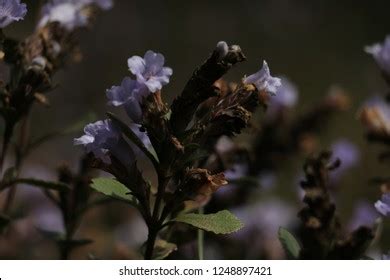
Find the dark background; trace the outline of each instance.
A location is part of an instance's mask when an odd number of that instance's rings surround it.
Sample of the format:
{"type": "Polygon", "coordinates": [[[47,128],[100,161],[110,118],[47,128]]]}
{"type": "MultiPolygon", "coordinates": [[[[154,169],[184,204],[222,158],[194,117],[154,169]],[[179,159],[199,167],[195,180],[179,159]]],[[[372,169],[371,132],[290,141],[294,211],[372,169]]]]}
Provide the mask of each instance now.
{"type": "MultiPolygon", "coordinates": [[[[356,201],[363,198],[373,202],[380,196],[378,188],[368,185],[367,181],[373,176],[384,174],[385,169],[375,160],[379,149],[365,141],[362,127],[356,118],[356,112],[363,102],[373,95],[385,93],[385,85],[372,58],[363,51],[364,46],[384,40],[385,35],[390,33],[390,1],[361,1],[332,0],[324,1],[295,1],[291,0],[237,1],[224,0],[202,1],[163,1],[117,0],[111,11],[100,14],[92,28],[79,34],[83,59],[81,63],[70,65],[55,78],[60,87],[50,94],[51,108],[35,107],[31,124],[33,135],[40,135],[66,126],[76,121],[89,112],[95,112],[98,118],[104,118],[106,107],[105,90],[113,85],[119,84],[123,77],[129,74],[126,59],[133,55],[142,55],[149,49],[163,53],[174,73],[169,85],[164,88],[164,96],[170,102],[181,90],[194,69],[205,59],[218,41],[224,40],[241,46],[248,60],[231,71],[227,78],[231,80],[237,80],[258,70],[263,59],[267,60],[274,75],[287,75],[298,87],[300,95],[297,111],[301,111],[322,98],[331,85],[340,85],[349,92],[353,102],[351,110],[337,116],[322,134],[321,143],[325,149],[334,141],[346,137],[361,148],[361,163],[343,179],[339,194],[339,211],[348,217],[356,201]]],[[[70,135],[44,145],[32,155],[29,161],[40,169],[51,169],[61,161],[76,162],[82,150],[72,145],[72,140],[76,135],[70,135]]],[[[293,167],[283,173],[283,180],[278,189],[282,197],[296,196],[295,178],[299,171],[302,158],[291,159],[293,167]]],[[[21,39],[34,29],[39,0],[26,1],[29,8],[28,19],[7,29],[10,34],[17,34],[21,39]]]]}

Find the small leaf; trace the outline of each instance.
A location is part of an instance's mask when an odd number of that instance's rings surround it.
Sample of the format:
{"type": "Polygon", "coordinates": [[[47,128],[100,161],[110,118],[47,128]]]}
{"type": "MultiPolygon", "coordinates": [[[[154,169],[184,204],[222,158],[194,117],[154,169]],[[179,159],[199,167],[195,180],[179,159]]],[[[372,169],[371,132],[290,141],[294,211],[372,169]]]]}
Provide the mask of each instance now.
{"type": "Polygon", "coordinates": [[[157,240],[154,247],[153,259],[156,260],[160,260],[164,259],[168,256],[173,252],[177,250],[177,248],[176,244],[170,243],[164,240],[157,240]]]}
{"type": "Polygon", "coordinates": [[[21,184],[25,184],[45,189],[58,191],[63,192],[68,192],[70,189],[68,185],[60,182],[55,182],[47,181],[31,178],[20,178],[12,181],[12,184],[16,184],[20,183],[21,184]]]}
{"type": "Polygon", "coordinates": [[[138,147],[151,161],[155,168],[157,168],[159,162],[157,156],[154,151],[149,150],[138,137],[130,128],[130,127],[123,122],[116,116],[112,113],[108,112],[107,114],[110,119],[121,129],[122,133],[138,147]]]}
{"type": "Polygon", "coordinates": [[[97,191],[113,198],[128,202],[129,203],[135,206],[138,206],[138,203],[135,197],[130,194],[129,195],[129,190],[126,186],[114,179],[110,178],[96,178],[92,180],[92,182],[91,187],[97,191]]]}
{"type": "Polygon", "coordinates": [[[196,213],[181,214],[174,219],[174,221],[189,224],[197,228],[204,229],[202,230],[213,232],[217,234],[227,234],[235,232],[241,229],[243,226],[242,222],[235,216],[231,212],[224,210],[213,214],[194,214],[196,213]]]}
{"type": "Polygon", "coordinates": [[[282,227],[279,228],[278,236],[281,243],[284,249],[286,254],[289,259],[298,259],[300,254],[301,248],[297,240],[296,239],[289,231],[282,227]]]}

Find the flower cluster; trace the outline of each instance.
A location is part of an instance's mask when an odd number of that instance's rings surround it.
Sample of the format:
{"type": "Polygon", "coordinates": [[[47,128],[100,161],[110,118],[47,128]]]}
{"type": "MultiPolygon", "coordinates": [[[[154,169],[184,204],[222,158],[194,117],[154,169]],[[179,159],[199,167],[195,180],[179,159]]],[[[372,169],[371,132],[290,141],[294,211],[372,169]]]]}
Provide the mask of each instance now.
{"type": "MultiPolygon", "coordinates": [[[[171,81],[172,69],[164,66],[165,60],[164,55],[148,50],[143,57],[135,56],[128,59],[128,68],[135,78],[125,77],[120,86],[114,86],[106,91],[109,105],[123,107],[131,121],[124,122],[111,113],[108,113],[110,119],[86,125],[83,137],[75,139],[74,143],[85,147],[86,152],[91,154],[97,159],[96,166],[114,175],[117,181],[123,184],[138,201],[137,206],[145,221],[149,231],[145,254],[145,258],[153,257],[154,245],[159,232],[166,222],[173,221],[190,202],[190,211],[202,206],[210,201],[212,194],[228,183],[223,172],[213,170],[200,155],[203,148],[210,156],[218,139],[225,136],[231,137],[239,133],[248,126],[251,115],[262,102],[261,97],[264,93],[275,94],[281,85],[280,79],[271,76],[268,66],[265,62],[261,70],[245,79],[231,91],[225,92],[220,85],[219,79],[236,64],[246,59],[239,46],[229,46],[223,41],[218,43],[210,57],[199,67],[194,72],[180,96],[175,99],[169,108],[162,98],[161,89],[171,81]],[[157,176],[156,192],[151,192],[153,186],[144,179],[134,160],[122,159],[124,154],[133,156],[136,147],[153,163],[157,176]],[[129,145],[125,145],[124,137],[129,141],[129,145]],[[149,201],[156,201],[152,206],[149,201]]],[[[235,228],[223,230],[230,233],[242,226],[237,222],[235,228]]]]}
{"type": "Polygon", "coordinates": [[[128,115],[133,122],[138,123],[142,123],[142,108],[141,108],[144,98],[147,98],[151,94],[161,90],[163,86],[168,84],[170,77],[173,73],[172,69],[168,67],[164,67],[165,59],[163,55],[150,50],[145,53],[143,58],[139,56],[134,56],[128,59],[128,66],[130,71],[136,78],[135,80],[128,77],[124,78],[120,86],[113,86],[112,88],[108,89],[106,94],[110,105],[117,106],[123,106],[128,115]]]}

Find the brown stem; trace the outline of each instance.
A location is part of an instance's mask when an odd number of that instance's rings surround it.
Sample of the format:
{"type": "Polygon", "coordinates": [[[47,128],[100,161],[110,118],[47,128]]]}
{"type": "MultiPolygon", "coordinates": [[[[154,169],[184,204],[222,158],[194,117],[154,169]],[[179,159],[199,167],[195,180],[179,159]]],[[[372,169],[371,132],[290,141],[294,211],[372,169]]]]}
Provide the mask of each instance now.
{"type": "Polygon", "coordinates": [[[5,130],[3,136],[3,144],[0,157],[0,174],[2,173],[5,159],[12,136],[14,127],[14,123],[6,122],[5,130]]]}

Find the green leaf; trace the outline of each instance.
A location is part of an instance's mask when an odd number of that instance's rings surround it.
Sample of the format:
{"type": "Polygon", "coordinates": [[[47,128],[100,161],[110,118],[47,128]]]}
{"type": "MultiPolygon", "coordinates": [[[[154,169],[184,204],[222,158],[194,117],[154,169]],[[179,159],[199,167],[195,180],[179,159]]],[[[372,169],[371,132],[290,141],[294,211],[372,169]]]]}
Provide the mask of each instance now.
{"type": "Polygon", "coordinates": [[[207,231],[213,232],[217,234],[227,234],[235,232],[241,229],[243,226],[242,222],[235,216],[227,210],[223,210],[214,214],[194,214],[196,213],[181,214],[174,219],[174,221],[188,224],[200,229],[207,231]]]}
{"type": "Polygon", "coordinates": [[[129,203],[135,206],[138,206],[138,203],[135,197],[128,193],[130,192],[128,188],[124,185],[116,180],[112,178],[96,178],[92,180],[92,182],[91,187],[97,191],[113,198],[121,200],[129,203]]]}
{"type": "Polygon", "coordinates": [[[7,185],[22,184],[26,184],[32,186],[41,188],[49,190],[53,190],[57,191],[66,192],[70,190],[69,186],[66,184],[59,182],[55,182],[47,181],[31,178],[20,178],[12,181],[7,185]]]}
{"type": "Polygon", "coordinates": [[[298,259],[300,254],[301,248],[297,240],[296,239],[289,231],[282,227],[279,227],[278,237],[284,249],[286,254],[289,259],[298,259]]]}
{"type": "Polygon", "coordinates": [[[138,138],[138,137],[130,128],[130,127],[123,122],[116,116],[112,113],[108,112],[107,114],[110,119],[119,127],[124,135],[128,138],[149,158],[156,169],[158,168],[159,162],[159,161],[156,154],[154,150],[146,148],[142,141],[138,138]]]}
{"type": "Polygon", "coordinates": [[[164,240],[157,240],[154,247],[153,258],[155,260],[160,260],[164,259],[168,256],[173,252],[177,250],[177,248],[176,244],[170,243],[164,240]]]}

